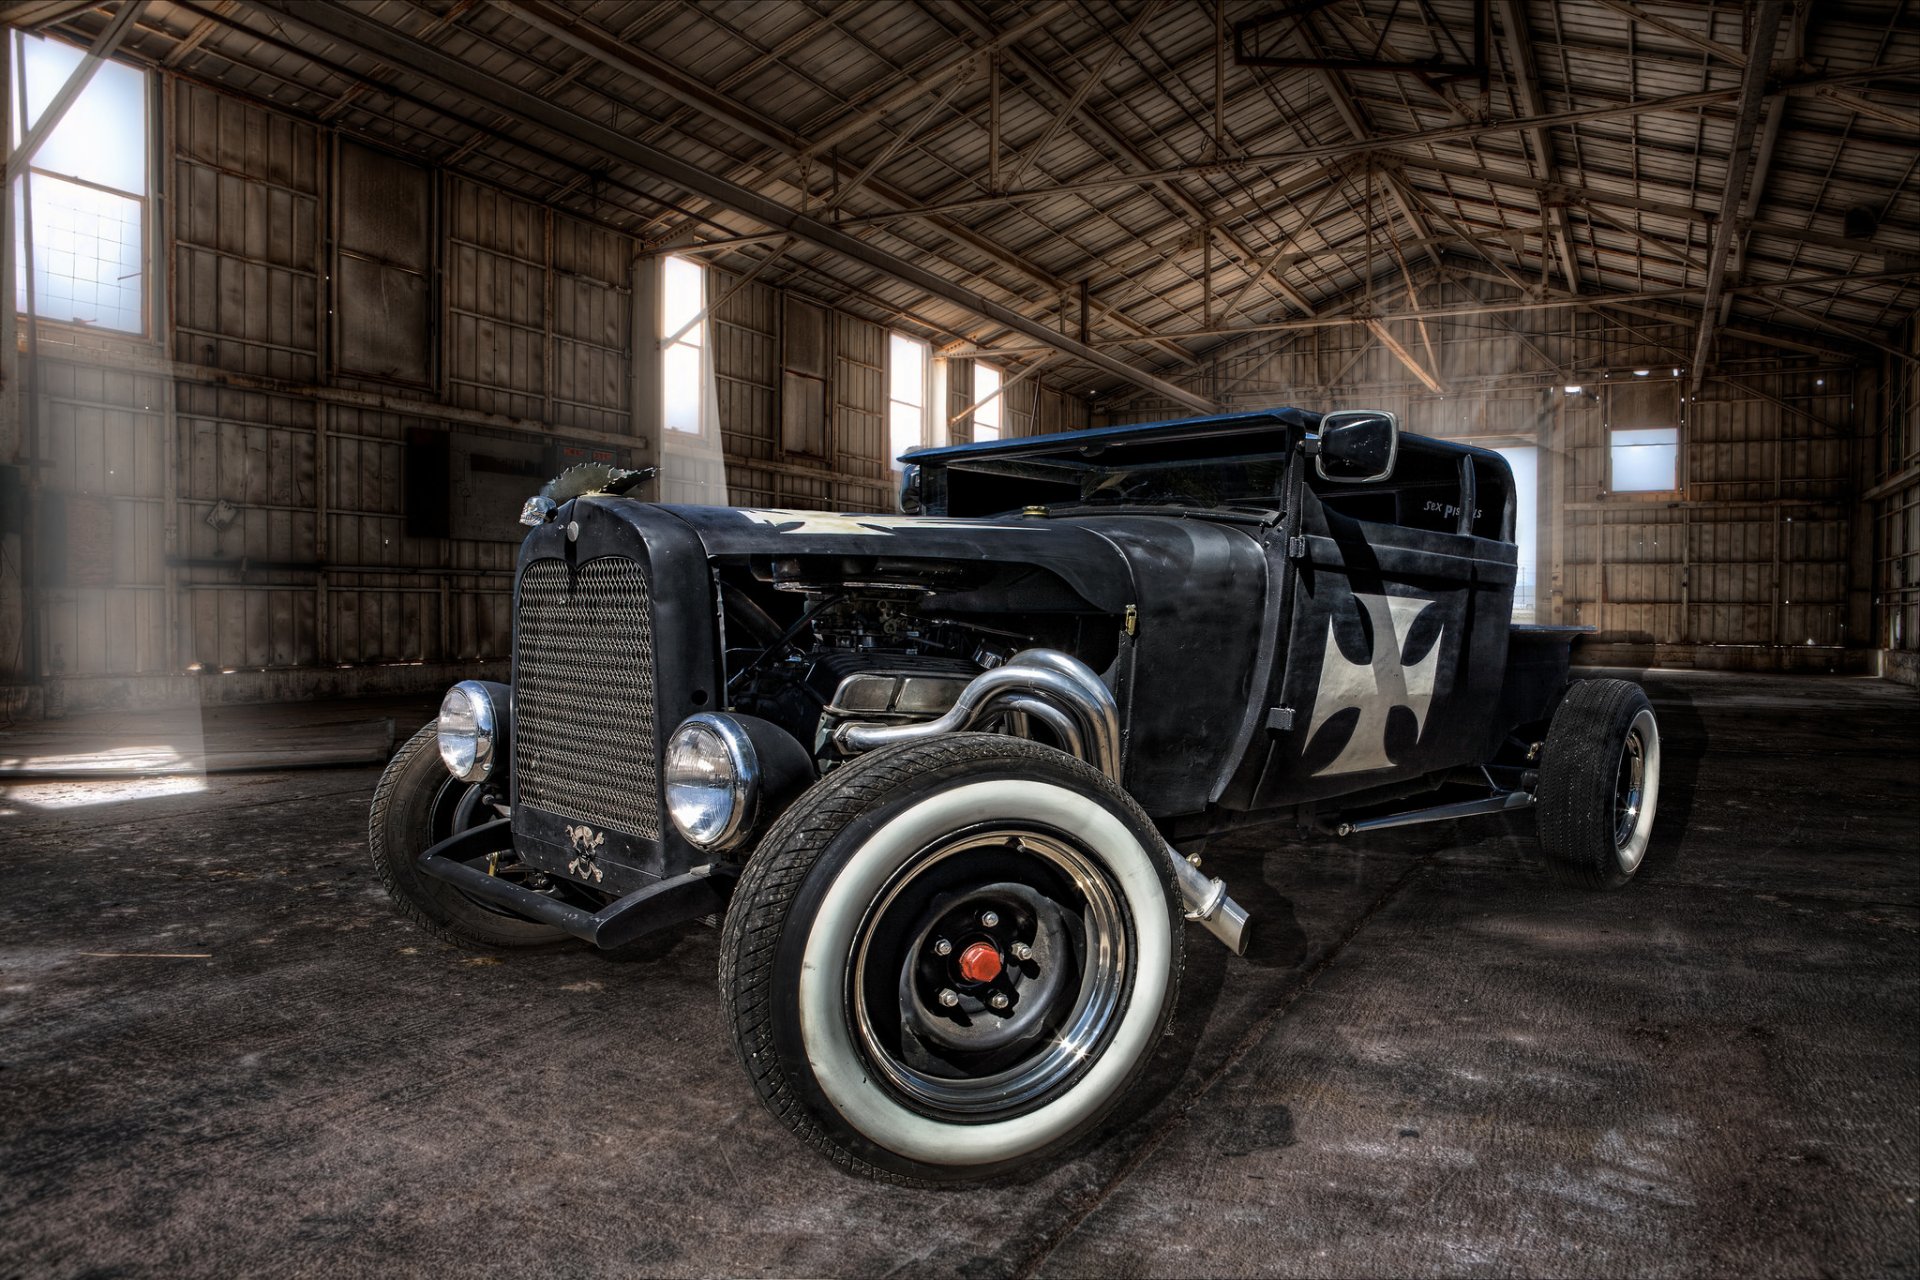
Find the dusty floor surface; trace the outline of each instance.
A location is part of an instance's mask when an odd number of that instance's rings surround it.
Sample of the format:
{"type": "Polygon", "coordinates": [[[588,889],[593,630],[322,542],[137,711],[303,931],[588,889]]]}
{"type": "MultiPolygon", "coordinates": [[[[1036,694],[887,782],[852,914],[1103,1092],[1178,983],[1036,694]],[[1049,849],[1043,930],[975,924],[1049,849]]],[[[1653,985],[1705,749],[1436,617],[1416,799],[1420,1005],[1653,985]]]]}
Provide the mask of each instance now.
{"type": "Polygon", "coordinates": [[[373,769],[5,785],[0,805],[0,1275],[315,1273],[666,1275],[1880,1275],[1920,1271],[1920,818],[1915,693],[1867,679],[1653,675],[1669,755],[1657,854],[1632,888],[1596,898],[1554,888],[1529,863],[1530,817],[1408,829],[1334,845],[1257,835],[1210,858],[1265,931],[1246,961],[1192,933],[1183,1009],[1138,1105],[1072,1158],[1021,1185],[947,1192],[894,1191],[853,1180],[807,1157],[757,1105],[726,1044],[714,990],[716,934],[697,926],[619,958],[583,951],[501,959],[458,953],[412,931],[386,910],[361,836],[373,769]]]}

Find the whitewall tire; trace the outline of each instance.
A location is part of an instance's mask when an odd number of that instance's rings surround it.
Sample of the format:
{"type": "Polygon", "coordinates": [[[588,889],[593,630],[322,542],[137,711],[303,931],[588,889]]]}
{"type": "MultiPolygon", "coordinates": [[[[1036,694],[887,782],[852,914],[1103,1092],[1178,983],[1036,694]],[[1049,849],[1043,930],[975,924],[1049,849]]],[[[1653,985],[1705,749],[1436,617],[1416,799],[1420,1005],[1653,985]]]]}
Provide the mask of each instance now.
{"type": "Polygon", "coordinates": [[[916,1180],[945,1181],[988,1176],[1042,1159],[1089,1131],[1124,1098],[1158,1045],[1174,1006],[1183,957],[1182,912],[1156,830],[1125,793],[1090,767],[1050,748],[996,735],[958,735],[876,752],[834,772],[788,809],[754,855],[730,907],[722,948],[721,981],[742,1061],[770,1109],[802,1137],[857,1171],[916,1180]]]}

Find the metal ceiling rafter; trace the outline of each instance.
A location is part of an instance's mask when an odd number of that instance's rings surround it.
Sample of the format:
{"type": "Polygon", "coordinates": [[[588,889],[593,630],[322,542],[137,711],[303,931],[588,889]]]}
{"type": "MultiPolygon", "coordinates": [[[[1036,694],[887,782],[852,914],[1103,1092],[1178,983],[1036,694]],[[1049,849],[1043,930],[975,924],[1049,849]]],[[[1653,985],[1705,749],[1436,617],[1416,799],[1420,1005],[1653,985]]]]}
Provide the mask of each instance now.
{"type": "Polygon", "coordinates": [[[1635,21],[1661,31],[1719,59],[1738,69],[1744,69],[1747,59],[1743,51],[1716,41],[1676,23],[1653,14],[1626,0],[1595,0],[1601,5],[1635,21]]]}
{"type": "MultiPolygon", "coordinates": [[[[1081,253],[1083,263],[1091,263],[1113,274],[1119,274],[1107,257],[1082,243],[1076,234],[1091,222],[1107,222],[1130,236],[1133,232],[1101,205],[1088,200],[1090,215],[1065,226],[1045,221],[1030,211],[1025,214],[1042,232],[1047,242],[1067,243],[1081,253]]],[[[1113,303],[1100,302],[1088,296],[1089,308],[1096,306],[1102,317],[1136,333],[1151,333],[1150,327],[1133,319],[1130,313],[1113,303]]],[[[1060,299],[1056,313],[1063,327],[1068,321],[1072,298],[1085,289],[1086,279],[1079,276],[1075,281],[1062,280],[1057,295],[1060,299]]],[[[963,183],[979,186],[978,174],[964,174],[935,147],[924,146],[917,149],[961,177],[963,183]]],[[[1125,280],[1126,286],[1146,294],[1149,299],[1171,309],[1178,310],[1168,297],[1136,277],[1125,280]]],[[[1199,360],[1173,344],[1159,344],[1183,364],[1195,367],[1199,360]]],[[[888,53],[858,35],[855,40],[872,55],[891,63],[888,53]]],[[[981,126],[973,113],[981,105],[977,101],[970,110],[959,113],[961,119],[977,130],[981,126]]],[[[1089,87],[1104,84],[1104,76],[1085,82],[1089,87]]],[[[991,112],[992,86],[984,97],[991,112]]],[[[1180,271],[1180,264],[1168,257],[1167,265],[1180,271]]],[[[930,10],[934,16],[941,16],[945,10],[930,10]]],[[[1024,249],[1008,249],[1013,253],[1023,253],[1024,249]]],[[[990,42],[980,48],[990,48],[990,42]]]]}
{"type": "MultiPolygon", "coordinates": [[[[167,69],[176,68],[219,28],[221,22],[215,17],[201,17],[185,38],[179,41],[175,46],[161,61],[161,66],[167,69]]],[[[239,0],[216,0],[213,9],[223,17],[234,12],[239,7],[239,0]]]]}
{"type": "Polygon", "coordinates": [[[1761,0],[1753,22],[1749,62],[1743,73],[1736,123],[1712,248],[1707,267],[1705,298],[1691,369],[1690,396],[1699,396],[1716,328],[1726,266],[1737,231],[1735,220],[1744,193],[1765,98],[1767,74],[1784,9],[1784,0],[1761,0]]]}
{"type": "MultiPolygon", "coordinates": [[[[901,207],[850,216],[840,225],[859,226],[912,218],[938,217],[1005,204],[1161,183],[1269,163],[1303,163],[1380,152],[1391,165],[1428,169],[1434,173],[1507,185],[1580,204],[1589,202],[1702,221],[1713,221],[1713,213],[1682,204],[1658,201],[1630,194],[1556,186],[1524,174],[1459,165],[1398,149],[1540,127],[1548,128],[1690,108],[1707,101],[1724,102],[1735,96],[1738,90],[1718,90],[1553,114],[1540,119],[1494,120],[1468,131],[1460,126],[1248,156],[1232,162],[1200,162],[1099,178],[1079,179],[1038,187],[941,200],[901,203],[901,207]]],[[[1858,79],[1873,75],[1914,73],[1920,66],[1902,64],[1866,72],[1841,73],[1844,79],[1858,79]]],[[[1822,84],[1810,81],[1780,89],[1789,94],[1816,92],[1822,84]]]]}
{"type": "Polygon", "coordinates": [[[31,32],[53,26],[97,6],[98,0],[24,0],[16,0],[0,7],[0,24],[31,32]]]}
{"type": "Polygon", "coordinates": [[[284,0],[263,0],[266,6],[289,21],[435,83],[456,94],[501,105],[548,133],[658,176],[663,182],[709,199],[766,225],[788,231],[823,249],[889,275],[974,314],[1034,338],[1102,371],[1138,384],[1202,412],[1214,411],[1216,403],[1069,337],[908,260],[902,259],[783,204],[504,82],[357,12],[332,6],[294,4],[284,0]]]}
{"type": "MultiPolygon", "coordinates": [[[[1748,55],[1740,49],[1717,42],[1623,0],[1594,0],[1606,7],[1662,31],[1713,55],[1734,69],[1745,69],[1748,55]]],[[[1816,88],[1813,92],[1857,111],[1910,130],[1920,127],[1914,119],[1857,94],[1828,86],[1816,88]]],[[[1797,6],[1794,22],[1802,32],[1811,11],[1811,3],[1797,6]]],[[[1790,61],[1797,66],[1801,64],[1797,40],[1790,61]]]]}
{"type": "MultiPolygon", "coordinates": [[[[518,140],[481,120],[392,84],[376,86],[383,95],[426,111],[467,131],[469,138],[459,144],[413,121],[408,129],[448,149],[442,152],[414,148],[420,159],[461,174],[460,161],[480,143],[497,142],[509,153],[492,152],[487,159],[552,188],[551,201],[577,189],[587,177],[627,198],[690,217],[699,217],[673,201],[585,169],[576,162],[518,140]],[[536,156],[573,174],[568,180],[511,157],[514,151],[536,156]]],[[[194,0],[168,0],[174,8],[233,31],[249,41],[271,48],[350,85],[365,82],[364,74],[238,19],[239,6],[206,5],[194,0]]],[[[277,64],[271,69],[254,68],[294,92],[323,98],[327,91],[294,77],[277,64]]],[[[637,220],[647,215],[629,205],[595,192],[588,196],[588,203],[608,206],[637,220]]],[[[568,211],[628,236],[633,228],[575,208],[568,211]]],[[[229,87],[217,82],[219,78],[182,71],[175,74],[220,92],[231,92],[229,87]]],[[[197,49],[202,57],[213,57],[238,66],[233,54],[217,47],[197,49]]],[[[466,174],[499,186],[496,177],[466,174]]],[[[359,129],[361,136],[373,137],[369,130],[359,129]]],[[[183,39],[163,31],[168,39],[183,39]]]]}
{"type": "MultiPolygon", "coordinates": [[[[1682,302],[1703,296],[1705,286],[1691,285],[1609,294],[1588,293],[1576,297],[1555,293],[1545,298],[1524,298],[1494,303],[1466,305],[1449,304],[1396,313],[1386,318],[1439,320],[1476,315],[1598,308],[1638,302],[1682,302]]],[[[1787,281],[1771,281],[1725,287],[1724,291],[1741,296],[1760,296],[1774,290],[1832,285],[1890,284],[1920,281],[1920,270],[1897,270],[1873,273],[1833,273],[1787,281]]],[[[1235,327],[1176,331],[1170,336],[1186,339],[1209,337],[1245,337],[1259,334],[1363,324],[1364,316],[1344,314],[1263,322],[1235,327]]],[[[1485,273],[1474,273],[1509,287],[1532,290],[1532,283],[1485,273]]],[[[1691,318],[1668,317],[1675,323],[1691,323],[1691,318]]],[[[1774,341],[1764,336],[1758,341],[1774,341]]]]}
{"type": "MultiPolygon", "coordinates": [[[[1261,261],[1268,257],[1275,242],[1288,242],[1307,228],[1303,223],[1290,230],[1272,203],[1281,196],[1280,184],[1299,170],[1291,164],[1267,179],[1276,185],[1257,193],[1240,166],[1231,163],[1217,174],[1220,181],[1203,180],[1206,208],[1214,225],[1231,232],[1243,224],[1265,238],[1261,261]]],[[[1159,60],[1159,70],[1136,58],[1162,96],[1185,113],[1191,128],[1204,131],[1209,155],[1230,160],[1244,153],[1248,139],[1208,128],[1205,95],[1188,80],[1191,73],[1203,72],[1204,63],[1198,55],[1179,62],[1160,49],[1150,33],[1141,44],[1159,60]]],[[[1303,119],[1281,109],[1270,78],[1258,68],[1250,70],[1246,79],[1276,106],[1278,128],[1261,135],[1303,137],[1303,119]]],[[[1313,161],[1307,163],[1337,193],[1350,188],[1354,166],[1350,160],[1333,162],[1313,161]]],[[[1276,272],[1255,271],[1239,287],[1239,305],[1246,306],[1251,290],[1264,287],[1268,274],[1278,286],[1295,293],[1303,290],[1276,272]]],[[[1204,17],[1215,20],[1216,33],[1223,31],[1223,0],[1191,0],[1204,17]]],[[[1140,107],[1124,96],[1115,99],[1116,105],[1128,109],[1144,125],[1140,107]]],[[[1340,290],[1332,279],[1322,276],[1325,296],[1337,296],[1340,290]]],[[[1346,210],[1364,218],[1350,201],[1346,210]]],[[[1324,302],[1311,300],[1316,315],[1324,302]]]]}
{"type": "MultiPolygon", "coordinates": [[[[1526,114],[1538,117],[1546,114],[1545,100],[1540,88],[1535,58],[1521,0],[1493,0],[1512,65],[1516,91],[1526,114]]],[[[1580,273],[1565,204],[1540,200],[1541,217],[1548,223],[1569,289],[1578,294],[1581,287],[1580,273]]],[[[1525,135],[1540,167],[1540,177],[1550,185],[1561,182],[1550,131],[1536,128],[1528,130],[1525,135]]]]}
{"type": "MultiPolygon", "coordinates": [[[[1385,187],[1393,196],[1403,218],[1417,234],[1417,239],[1426,244],[1428,256],[1435,266],[1440,265],[1440,258],[1432,228],[1420,209],[1418,202],[1402,182],[1399,174],[1382,168],[1379,172],[1385,187]]],[[[1356,141],[1364,141],[1372,134],[1368,122],[1354,101],[1344,81],[1333,71],[1323,70],[1317,73],[1337,114],[1356,141]]],[[[1320,52],[1317,45],[1304,31],[1299,34],[1302,45],[1311,54],[1320,52]]]]}
{"type": "MultiPolygon", "coordinates": [[[[1002,48],[1053,15],[1051,6],[1039,5],[1015,24],[995,32],[986,43],[940,63],[932,70],[841,121],[814,132],[810,140],[682,74],[653,55],[619,42],[578,16],[539,0],[510,0],[509,11],[522,20],[615,71],[638,79],[757,141],[774,154],[742,160],[733,170],[733,181],[751,172],[763,183],[782,180],[794,167],[824,153],[832,144],[935,89],[953,77],[969,74],[984,52],[1002,48]]],[[[1058,295],[1071,286],[1010,249],[963,225],[937,216],[925,219],[935,230],[1058,295]]],[[[1137,335],[1140,345],[1155,345],[1186,365],[1198,365],[1197,359],[1182,347],[1154,339],[1147,328],[1113,308],[1098,307],[1101,318],[1137,335]]],[[[913,198],[875,175],[864,183],[874,194],[897,205],[913,204],[913,198]]],[[[836,226],[857,225],[853,219],[841,219],[836,226]]]]}
{"type": "MultiPolygon", "coordinates": [[[[1815,328],[1852,343],[1873,348],[1896,358],[1912,360],[1912,356],[1838,322],[1781,297],[1770,299],[1773,305],[1797,315],[1815,328]]],[[[1673,245],[1662,238],[1641,232],[1635,234],[1639,243],[1664,258],[1690,271],[1704,272],[1707,268],[1682,247],[1673,245]]],[[[1787,280],[1755,282],[1784,290],[1803,287],[1798,281],[1787,280]]],[[[1729,295],[1722,298],[1718,325],[1726,324],[1733,298],[1729,295]]],[[[1909,269],[1920,270],[1920,262],[1914,262],[1909,269]]]]}
{"type": "Polygon", "coordinates": [[[1099,63],[1091,68],[1066,104],[1056,113],[1039,139],[1028,146],[1016,159],[1009,182],[1017,183],[1038,156],[1080,111],[1088,99],[1104,80],[1114,64],[1160,6],[1162,0],[1146,0],[1127,27],[1112,43],[1099,63]]]}
{"type": "MultiPolygon", "coordinates": [[[[1155,179],[1155,183],[1188,214],[1205,234],[1219,237],[1250,274],[1255,268],[1260,255],[1230,230],[1215,226],[1208,210],[1172,179],[1155,179]]],[[[1155,167],[1133,141],[1095,112],[1083,109],[1078,117],[1117,150],[1127,163],[1148,171],[1155,167]]],[[[1059,102],[1069,101],[1073,95],[1055,75],[1017,47],[1009,47],[1004,54],[1031,81],[1041,86],[1059,102]]],[[[970,30],[983,37],[992,27],[970,4],[962,3],[952,10],[970,30]]],[[[1277,280],[1277,286],[1290,303],[1310,316],[1316,311],[1313,303],[1297,290],[1277,280]]]]}
{"type": "MultiPolygon", "coordinates": [[[[1751,236],[1750,223],[1756,216],[1764,197],[1780,135],[1787,111],[1788,98],[1782,96],[1768,99],[1751,179],[1740,207],[1740,225],[1736,227],[1728,268],[1737,280],[1745,268],[1751,236]]],[[[1798,65],[1804,46],[1805,31],[1810,13],[1810,5],[1802,4],[1796,6],[1790,21],[1786,58],[1790,65],[1798,65]]],[[[1715,323],[1725,325],[1731,311],[1732,299],[1724,299],[1715,323]]]]}

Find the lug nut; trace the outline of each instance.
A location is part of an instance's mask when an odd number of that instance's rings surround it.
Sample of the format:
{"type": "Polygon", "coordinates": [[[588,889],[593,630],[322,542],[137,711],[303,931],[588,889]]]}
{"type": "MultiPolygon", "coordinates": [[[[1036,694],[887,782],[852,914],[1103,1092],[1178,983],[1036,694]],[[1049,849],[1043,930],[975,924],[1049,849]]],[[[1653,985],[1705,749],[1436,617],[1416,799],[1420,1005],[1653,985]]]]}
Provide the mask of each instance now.
{"type": "Polygon", "coordinates": [[[949,955],[953,949],[952,943],[948,940],[943,938],[936,941],[933,948],[935,954],[943,957],[949,955]]]}
{"type": "Polygon", "coordinates": [[[1005,1010],[1009,1004],[1008,998],[1003,992],[993,992],[988,999],[991,1007],[997,1010],[1005,1010]]]}
{"type": "Polygon", "coordinates": [[[985,911],[981,917],[981,922],[982,926],[990,929],[996,927],[1000,922],[1000,918],[996,912],[990,911],[985,911]]]}
{"type": "Polygon", "coordinates": [[[956,992],[951,989],[942,989],[938,994],[938,1001],[945,1007],[952,1008],[958,1004],[959,998],[956,992]]]}
{"type": "Polygon", "coordinates": [[[1011,947],[1011,951],[1015,958],[1021,961],[1029,961],[1033,956],[1033,949],[1026,942],[1017,942],[1011,947]]]}

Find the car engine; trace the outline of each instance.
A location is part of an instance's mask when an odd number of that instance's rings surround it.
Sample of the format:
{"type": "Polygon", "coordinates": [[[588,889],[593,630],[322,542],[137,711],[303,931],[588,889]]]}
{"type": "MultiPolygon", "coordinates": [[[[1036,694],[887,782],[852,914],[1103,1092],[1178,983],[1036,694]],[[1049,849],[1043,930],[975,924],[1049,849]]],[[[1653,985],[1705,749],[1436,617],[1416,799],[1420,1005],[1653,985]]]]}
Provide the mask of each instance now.
{"type": "MultiPolygon", "coordinates": [[[[949,709],[972,678],[1005,662],[1023,649],[1048,644],[1064,648],[1078,644],[1085,619],[1074,612],[1035,613],[1030,630],[1009,628],[1007,614],[989,609],[979,597],[1006,594],[1005,570],[997,566],[962,566],[865,558],[780,560],[721,576],[722,613],[726,629],[727,706],[777,723],[813,750],[823,769],[839,762],[832,732],[843,722],[906,723],[935,719],[949,709]],[[992,623],[969,617],[970,602],[992,623]]],[[[1022,724],[1006,724],[1004,731],[1024,732],[1022,724]]]]}

